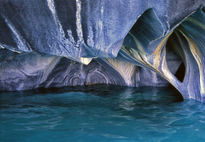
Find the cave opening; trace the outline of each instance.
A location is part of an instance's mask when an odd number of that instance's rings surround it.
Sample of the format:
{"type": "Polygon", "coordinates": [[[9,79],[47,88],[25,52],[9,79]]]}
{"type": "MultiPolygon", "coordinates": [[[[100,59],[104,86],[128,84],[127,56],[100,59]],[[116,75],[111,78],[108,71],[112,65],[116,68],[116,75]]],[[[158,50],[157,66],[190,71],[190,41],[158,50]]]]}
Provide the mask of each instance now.
{"type": "MultiPolygon", "coordinates": [[[[168,68],[172,74],[176,77],[178,81],[183,82],[186,74],[186,69],[185,65],[184,54],[182,50],[182,48],[179,42],[179,40],[175,32],[173,32],[173,33],[169,38],[166,44],[166,59],[168,67],[168,68]]],[[[182,95],[170,82],[167,89],[174,90],[173,96],[174,95],[176,98],[177,103],[178,101],[180,102],[184,100],[182,95]]]]}
{"type": "Polygon", "coordinates": [[[182,49],[182,48],[179,43],[178,39],[175,33],[173,33],[168,40],[166,46],[166,58],[168,67],[170,71],[178,80],[178,81],[183,82],[185,76],[186,70],[184,62],[185,62],[183,58],[184,56],[182,49]]]}
{"type": "Polygon", "coordinates": [[[181,63],[178,69],[175,74],[175,75],[179,81],[183,82],[185,75],[185,67],[184,63],[181,63]]]}

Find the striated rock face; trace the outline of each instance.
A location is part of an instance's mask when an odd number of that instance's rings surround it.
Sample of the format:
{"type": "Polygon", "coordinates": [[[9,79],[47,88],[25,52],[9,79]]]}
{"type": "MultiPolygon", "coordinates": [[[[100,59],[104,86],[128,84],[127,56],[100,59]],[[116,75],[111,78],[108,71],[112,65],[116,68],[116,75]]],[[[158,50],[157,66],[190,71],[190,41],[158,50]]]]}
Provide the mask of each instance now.
{"type": "Polygon", "coordinates": [[[32,89],[42,87],[46,88],[55,87],[72,86],[83,85],[106,84],[137,87],[140,86],[164,86],[168,84],[167,82],[154,72],[147,69],[142,68],[128,62],[109,59],[115,66],[115,68],[101,59],[95,59],[88,65],[84,65],[80,63],[70,60],[64,57],[53,56],[49,55],[41,55],[37,53],[17,53],[10,51],[6,49],[1,49],[0,52],[1,57],[0,70],[0,81],[1,91],[10,90],[10,91],[17,90],[21,90],[32,89]]]}
{"type": "Polygon", "coordinates": [[[205,11],[203,7],[205,0],[186,0],[182,1],[176,0],[128,0],[124,1],[120,0],[18,0],[0,0],[0,46],[2,49],[0,51],[0,91],[4,90],[21,90],[32,89],[42,87],[47,88],[54,87],[101,84],[109,84],[138,87],[139,86],[164,86],[170,83],[182,94],[184,98],[191,98],[204,101],[205,89],[204,65],[205,25],[205,11]]]}

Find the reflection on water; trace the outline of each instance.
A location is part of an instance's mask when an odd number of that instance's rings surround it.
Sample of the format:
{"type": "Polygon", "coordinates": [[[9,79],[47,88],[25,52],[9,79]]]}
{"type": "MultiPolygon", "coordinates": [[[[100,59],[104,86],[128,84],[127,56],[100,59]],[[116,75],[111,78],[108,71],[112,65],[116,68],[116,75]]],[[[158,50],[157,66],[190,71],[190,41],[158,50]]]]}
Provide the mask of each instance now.
{"type": "Polygon", "coordinates": [[[176,142],[178,141],[195,142],[205,141],[205,105],[191,100],[189,101],[186,100],[182,102],[175,96],[176,92],[163,88],[131,88],[109,87],[91,87],[87,88],[81,88],[81,90],[75,88],[64,90],[47,91],[23,92],[15,93],[13,92],[0,94],[0,141],[5,142],[49,142],[86,141],[90,142],[103,141],[118,141],[122,142],[133,141],[145,141],[152,142],[160,141],[164,142],[171,141],[176,142]]]}

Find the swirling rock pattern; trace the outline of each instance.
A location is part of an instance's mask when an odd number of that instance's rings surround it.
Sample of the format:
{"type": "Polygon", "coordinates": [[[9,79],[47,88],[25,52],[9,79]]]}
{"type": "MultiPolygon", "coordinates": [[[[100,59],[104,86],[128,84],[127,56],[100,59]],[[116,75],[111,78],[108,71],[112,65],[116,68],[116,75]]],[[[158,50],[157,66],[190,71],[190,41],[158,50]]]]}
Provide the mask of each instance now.
{"type": "Polygon", "coordinates": [[[158,76],[155,72],[144,69],[128,62],[111,59],[118,69],[114,68],[101,59],[96,59],[92,61],[89,65],[84,65],[80,63],[73,61],[64,57],[53,56],[49,55],[34,53],[18,53],[12,52],[6,49],[1,49],[0,52],[1,57],[0,70],[0,81],[1,91],[10,90],[10,91],[17,90],[22,90],[38,88],[42,87],[47,88],[54,87],[90,85],[97,84],[108,84],[126,86],[131,86],[135,87],[140,86],[162,86],[167,85],[167,82],[158,76]],[[125,67],[126,65],[127,72],[125,72],[125,67]],[[121,68],[119,67],[121,63],[121,68]],[[152,78],[152,80],[149,79],[152,78]]]}
{"type": "Polygon", "coordinates": [[[187,0],[183,1],[173,0],[128,0],[124,1],[120,0],[101,0],[97,1],[91,0],[0,0],[0,47],[4,49],[0,49],[0,90],[21,90],[32,89],[42,87],[46,88],[55,87],[84,85],[103,84],[109,84],[138,87],[139,86],[164,86],[170,83],[182,94],[184,98],[192,98],[197,100],[204,101],[205,89],[204,67],[205,23],[204,0],[187,0]],[[175,74],[183,63],[185,66],[185,74],[182,80],[176,77],[175,74]]]}

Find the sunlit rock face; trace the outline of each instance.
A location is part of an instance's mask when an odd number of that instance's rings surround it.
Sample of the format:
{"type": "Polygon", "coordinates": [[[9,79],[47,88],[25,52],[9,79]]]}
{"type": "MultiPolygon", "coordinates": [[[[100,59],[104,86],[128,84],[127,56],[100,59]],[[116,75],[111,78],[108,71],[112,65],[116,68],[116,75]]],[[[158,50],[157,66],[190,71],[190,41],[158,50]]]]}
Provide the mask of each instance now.
{"type": "Polygon", "coordinates": [[[204,67],[205,23],[204,0],[186,0],[182,1],[176,0],[127,0],[125,1],[119,0],[16,0],[0,0],[0,47],[4,49],[0,49],[0,90],[21,90],[32,89],[41,87],[45,88],[56,87],[84,85],[107,84],[138,87],[139,86],[166,86],[169,82],[182,94],[184,98],[191,98],[204,101],[205,89],[204,67]]]}

